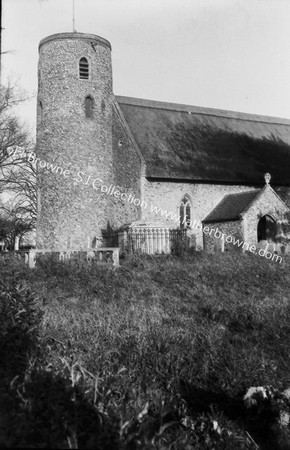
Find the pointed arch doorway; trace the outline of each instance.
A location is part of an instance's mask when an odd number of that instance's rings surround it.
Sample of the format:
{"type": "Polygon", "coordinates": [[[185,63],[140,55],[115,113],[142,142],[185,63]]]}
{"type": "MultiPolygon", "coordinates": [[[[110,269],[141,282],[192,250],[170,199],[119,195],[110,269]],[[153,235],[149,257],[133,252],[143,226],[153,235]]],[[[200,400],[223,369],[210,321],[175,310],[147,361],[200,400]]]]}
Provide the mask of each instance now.
{"type": "Polygon", "coordinates": [[[261,217],[258,223],[257,228],[257,234],[258,242],[262,241],[260,240],[265,240],[269,242],[274,242],[278,231],[277,227],[277,223],[272,217],[268,215],[263,215],[265,216],[261,217]]]}

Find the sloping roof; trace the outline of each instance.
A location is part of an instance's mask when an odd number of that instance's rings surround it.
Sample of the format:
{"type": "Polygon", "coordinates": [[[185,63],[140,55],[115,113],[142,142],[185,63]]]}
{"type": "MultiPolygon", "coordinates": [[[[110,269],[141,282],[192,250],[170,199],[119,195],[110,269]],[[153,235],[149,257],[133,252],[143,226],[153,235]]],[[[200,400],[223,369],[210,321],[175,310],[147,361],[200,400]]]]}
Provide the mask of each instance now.
{"type": "Polygon", "coordinates": [[[261,191],[260,189],[256,189],[251,191],[234,194],[230,194],[225,196],[211,212],[206,217],[203,221],[204,223],[217,222],[237,220],[241,219],[241,215],[249,206],[261,191]]]}
{"type": "Polygon", "coordinates": [[[116,96],[115,99],[146,162],[146,176],[150,178],[180,179],[194,181],[264,185],[264,173],[270,172],[272,177],[271,184],[290,184],[290,120],[206,108],[158,102],[133,98],[116,96]]]}

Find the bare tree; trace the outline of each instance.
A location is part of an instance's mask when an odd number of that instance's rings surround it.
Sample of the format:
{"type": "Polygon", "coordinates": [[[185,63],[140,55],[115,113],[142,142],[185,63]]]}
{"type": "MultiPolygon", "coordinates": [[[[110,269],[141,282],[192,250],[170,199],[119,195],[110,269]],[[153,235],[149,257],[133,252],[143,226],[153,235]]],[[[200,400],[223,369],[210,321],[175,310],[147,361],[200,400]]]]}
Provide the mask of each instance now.
{"type": "Polygon", "coordinates": [[[1,209],[4,214],[4,219],[5,223],[10,222],[11,228],[10,238],[18,236],[22,237],[24,232],[30,231],[34,228],[36,221],[36,169],[29,160],[28,155],[32,148],[28,133],[18,120],[14,112],[14,106],[25,99],[22,93],[10,86],[6,87],[0,86],[0,193],[5,192],[9,194],[10,200],[8,206],[2,205],[1,209]]]}
{"type": "Polygon", "coordinates": [[[27,152],[31,145],[29,141],[28,134],[23,125],[21,125],[14,112],[14,106],[25,100],[20,93],[20,97],[15,88],[10,86],[6,87],[0,86],[0,190],[3,190],[3,187],[7,185],[8,179],[10,174],[17,171],[17,167],[25,165],[24,153],[27,152]]]}
{"type": "Polygon", "coordinates": [[[20,244],[23,237],[34,228],[29,217],[25,217],[13,206],[10,208],[6,207],[4,211],[2,208],[2,217],[0,217],[0,240],[4,240],[5,246],[8,250],[13,250],[15,247],[16,238],[18,238],[20,244]]]}
{"type": "Polygon", "coordinates": [[[37,215],[37,202],[36,173],[36,166],[33,165],[25,155],[25,160],[18,162],[17,167],[12,169],[6,179],[6,191],[12,195],[13,201],[13,208],[17,217],[22,217],[26,222],[30,220],[32,228],[35,227],[37,215]]]}

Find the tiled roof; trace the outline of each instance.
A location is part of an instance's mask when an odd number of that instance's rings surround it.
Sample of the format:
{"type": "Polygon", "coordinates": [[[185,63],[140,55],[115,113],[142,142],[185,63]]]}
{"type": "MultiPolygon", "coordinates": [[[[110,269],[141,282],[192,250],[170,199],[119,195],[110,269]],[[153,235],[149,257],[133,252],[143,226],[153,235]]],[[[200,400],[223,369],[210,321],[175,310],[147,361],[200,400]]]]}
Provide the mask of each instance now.
{"type": "Polygon", "coordinates": [[[239,220],[241,217],[241,215],[257,196],[261,191],[260,189],[256,189],[251,191],[234,194],[230,194],[225,196],[220,202],[208,215],[203,221],[204,223],[208,223],[226,221],[239,220]]]}
{"type": "Polygon", "coordinates": [[[271,172],[271,185],[290,184],[290,120],[191,106],[157,102],[132,98],[115,96],[115,99],[141,152],[146,164],[146,176],[150,178],[176,179],[208,182],[263,185],[265,172],[271,172]]]}

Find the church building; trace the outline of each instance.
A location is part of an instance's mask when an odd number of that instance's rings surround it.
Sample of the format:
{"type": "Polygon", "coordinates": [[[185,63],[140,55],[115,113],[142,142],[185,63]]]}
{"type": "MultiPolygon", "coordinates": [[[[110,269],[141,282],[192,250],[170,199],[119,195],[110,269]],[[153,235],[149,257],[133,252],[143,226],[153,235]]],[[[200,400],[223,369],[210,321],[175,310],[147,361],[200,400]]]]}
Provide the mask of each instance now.
{"type": "Polygon", "coordinates": [[[218,246],[224,251],[229,245],[211,238],[193,225],[194,220],[239,237],[250,244],[256,244],[262,240],[273,240],[290,206],[290,120],[215,109],[118,96],[113,93],[112,80],[111,45],[107,40],[96,35],[75,32],[55,34],[44,38],[39,45],[37,126],[36,156],[39,162],[46,161],[38,167],[38,201],[37,248],[57,249],[62,248],[84,248],[102,244],[103,232],[109,228],[113,230],[153,230],[185,229],[198,249],[212,249],[218,246]]]}

